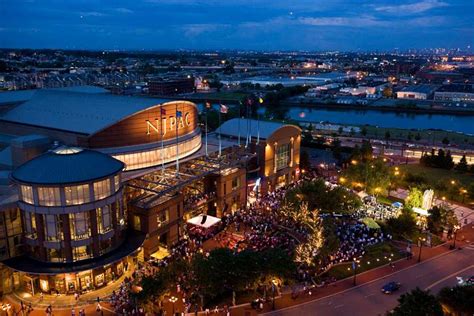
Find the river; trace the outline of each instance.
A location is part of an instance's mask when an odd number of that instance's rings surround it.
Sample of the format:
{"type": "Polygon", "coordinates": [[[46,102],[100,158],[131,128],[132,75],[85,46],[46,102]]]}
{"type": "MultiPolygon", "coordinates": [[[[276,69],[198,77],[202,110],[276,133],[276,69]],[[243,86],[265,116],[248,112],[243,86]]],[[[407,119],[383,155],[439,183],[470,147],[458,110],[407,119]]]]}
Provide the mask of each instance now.
{"type": "Polygon", "coordinates": [[[299,107],[292,107],[288,112],[288,116],[293,120],[309,122],[326,122],[343,124],[348,125],[352,124],[357,125],[365,125],[365,124],[383,127],[393,128],[416,129],[437,129],[458,132],[466,134],[474,135],[474,116],[460,116],[449,114],[426,114],[410,113],[390,112],[371,110],[318,109],[299,107]]]}

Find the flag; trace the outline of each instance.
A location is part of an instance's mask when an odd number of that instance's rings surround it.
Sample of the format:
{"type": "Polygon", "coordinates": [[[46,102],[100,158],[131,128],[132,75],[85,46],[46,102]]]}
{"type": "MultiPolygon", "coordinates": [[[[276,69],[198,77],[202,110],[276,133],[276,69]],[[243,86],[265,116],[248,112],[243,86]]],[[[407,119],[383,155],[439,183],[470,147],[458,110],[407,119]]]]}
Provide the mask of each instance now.
{"type": "Polygon", "coordinates": [[[211,109],[211,103],[207,101],[205,103],[205,108],[207,109],[211,109]]]}
{"type": "Polygon", "coordinates": [[[166,110],[164,108],[160,108],[161,114],[162,115],[166,115],[166,110]]]}
{"type": "Polygon", "coordinates": [[[176,113],[176,117],[179,117],[177,118],[182,117],[182,112],[181,111],[177,111],[176,113]]]}
{"type": "Polygon", "coordinates": [[[222,104],[220,104],[220,113],[224,113],[222,114],[228,113],[228,107],[226,105],[222,104]]]}
{"type": "Polygon", "coordinates": [[[264,102],[263,98],[260,97],[259,99],[259,103],[262,104],[264,102]]]}

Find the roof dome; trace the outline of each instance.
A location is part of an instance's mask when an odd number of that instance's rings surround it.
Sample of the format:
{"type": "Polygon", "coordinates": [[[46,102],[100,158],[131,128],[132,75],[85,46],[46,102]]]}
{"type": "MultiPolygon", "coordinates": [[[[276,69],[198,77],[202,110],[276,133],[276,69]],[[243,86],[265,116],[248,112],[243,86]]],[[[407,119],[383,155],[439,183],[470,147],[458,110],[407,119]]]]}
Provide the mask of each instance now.
{"type": "Polygon", "coordinates": [[[52,185],[59,184],[67,184],[87,182],[109,176],[119,172],[125,167],[124,163],[106,154],[96,151],[73,147],[66,147],[62,146],[58,148],[41,155],[25,163],[12,172],[12,179],[24,183],[52,185]]]}

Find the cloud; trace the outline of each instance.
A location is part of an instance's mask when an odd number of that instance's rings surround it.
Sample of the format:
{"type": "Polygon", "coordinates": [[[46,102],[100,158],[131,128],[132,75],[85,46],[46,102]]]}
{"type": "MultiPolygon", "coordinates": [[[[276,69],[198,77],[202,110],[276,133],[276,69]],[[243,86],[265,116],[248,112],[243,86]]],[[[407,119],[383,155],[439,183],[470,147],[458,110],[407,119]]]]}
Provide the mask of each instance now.
{"type": "Polygon", "coordinates": [[[409,4],[389,6],[382,6],[374,8],[376,11],[391,14],[405,15],[416,14],[424,12],[432,9],[449,6],[448,3],[436,0],[425,0],[420,2],[409,4]]]}
{"type": "Polygon", "coordinates": [[[187,24],[182,26],[185,36],[190,37],[194,37],[203,34],[203,33],[212,32],[225,28],[229,27],[229,25],[223,24],[216,24],[205,23],[201,24],[187,24]]]}
{"type": "Polygon", "coordinates": [[[131,10],[126,8],[120,7],[122,8],[117,8],[113,10],[119,13],[130,14],[135,12],[131,10]]]}
{"type": "Polygon", "coordinates": [[[317,26],[338,26],[347,27],[345,26],[354,27],[361,27],[380,26],[384,26],[389,23],[385,21],[379,20],[372,16],[362,16],[358,17],[322,17],[318,18],[308,17],[303,17],[298,19],[299,22],[304,25],[317,26]]]}
{"type": "Polygon", "coordinates": [[[84,17],[103,17],[107,15],[104,13],[99,12],[95,11],[91,11],[87,12],[80,12],[80,15],[84,17]]]}

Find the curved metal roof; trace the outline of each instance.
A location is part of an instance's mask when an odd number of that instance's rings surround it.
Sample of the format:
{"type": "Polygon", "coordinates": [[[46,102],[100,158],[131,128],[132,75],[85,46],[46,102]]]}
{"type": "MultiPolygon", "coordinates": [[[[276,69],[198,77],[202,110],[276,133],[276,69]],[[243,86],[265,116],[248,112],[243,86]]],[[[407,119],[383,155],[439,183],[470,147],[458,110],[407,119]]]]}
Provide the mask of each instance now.
{"type": "Polygon", "coordinates": [[[36,90],[32,95],[30,99],[23,103],[18,105],[4,114],[0,119],[6,121],[67,131],[89,135],[93,134],[135,113],[146,109],[153,106],[159,105],[172,100],[166,99],[159,99],[148,97],[114,95],[110,93],[87,93],[81,90],[50,89],[48,90],[36,90]]]}
{"type": "Polygon", "coordinates": [[[13,180],[24,183],[51,185],[57,185],[87,182],[109,176],[119,172],[125,167],[124,163],[108,155],[96,151],[83,149],[79,150],[75,148],[68,150],[64,148],[58,150],[50,151],[35,158],[25,163],[12,172],[11,176],[13,180]]]}
{"type": "Polygon", "coordinates": [[[298,128],[297,126],[285,124],[277,122],[259,121],[252,119],[233,118],[223,123],[220,127],[215,130],[216,134],[220,134],[233,137],[237,137],[240,135],[243,139],[248,131],[253,138],[260,137],[260,139],[267,139],[276,131],[281,128],[285,126],[292,126],[298,128]]]}

